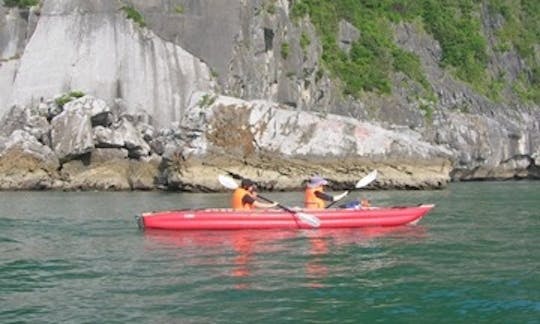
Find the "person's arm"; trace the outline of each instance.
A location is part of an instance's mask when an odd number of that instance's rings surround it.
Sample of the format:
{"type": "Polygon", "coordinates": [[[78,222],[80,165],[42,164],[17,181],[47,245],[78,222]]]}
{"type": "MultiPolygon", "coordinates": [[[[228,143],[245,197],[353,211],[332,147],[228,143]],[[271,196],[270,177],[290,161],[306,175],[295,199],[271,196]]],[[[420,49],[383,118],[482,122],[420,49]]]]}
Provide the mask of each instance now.
{"type": "Polygon", "coordinates": [[[315,191],[315,196],[325,201],[334,201],[334,197],[321,191],[315,191]]]}
{"type": "Polygon", "coordinates": [[[242,204],[245,205],[253,205],[255,203],[255,199],[250,195],[249,194],[245,194],[242,199],[242,204]]]}
{"type": "Polygon", "coordinates": [[[257,208],[271,208],[277,206],[277,203],[266,203],[255,200],[255,198],[247,194],[242,199],[243,204],[248,204],[252,205],[257,208]]]}
{"type": "Polygon", "coordinates": [[[332,202],[334,201],[338,201],[340,200],[348,194],[348,190],[343,193],[336,196],[333,196],[320,191],[316,191],[315,194],[317,197],[326,201],[332,202]]]}
{"type": "Polygon", "coordinates": [[[266,203],[258,201],[254,201],[253,206],[257,207],[258,208],[272,208],[278,205],[276,204],[278,203],[266,203]]]}

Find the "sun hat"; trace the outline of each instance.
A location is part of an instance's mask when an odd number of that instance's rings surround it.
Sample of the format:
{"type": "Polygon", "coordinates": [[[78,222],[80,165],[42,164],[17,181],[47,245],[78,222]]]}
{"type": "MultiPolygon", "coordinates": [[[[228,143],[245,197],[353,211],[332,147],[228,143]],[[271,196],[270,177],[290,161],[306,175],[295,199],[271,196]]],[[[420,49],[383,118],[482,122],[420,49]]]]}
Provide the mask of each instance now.
{"type": "Polygon", "coordinates": [[[328,181],[323,178],[319,176],[314,176],[312,177],[311,177],[309,182],[308,185],[307,183],[308,187],[313,188],[328,184],[328,181]]]}

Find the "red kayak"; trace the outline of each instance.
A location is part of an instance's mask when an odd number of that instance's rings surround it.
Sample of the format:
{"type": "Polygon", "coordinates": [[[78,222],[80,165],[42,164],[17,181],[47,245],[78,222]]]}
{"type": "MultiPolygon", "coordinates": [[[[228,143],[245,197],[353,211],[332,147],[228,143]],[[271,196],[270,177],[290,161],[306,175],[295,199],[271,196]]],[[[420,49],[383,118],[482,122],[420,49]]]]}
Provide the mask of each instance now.
{"type": "Polygon", "coordinates": [[[305,210],[296,211],[289,209],[284,210],[280,209],[240,211],[231,209],[195,209],[149,212],[138,217],[139,228],[152,229],[181,230],[229,230],[252,229],[298,229],[321,228],[351,228],[385,226],[396,226],[416,223],[434,207],[434,205],[420,205],[418,206],[381,207],[373,207],[366,209],[339,209],[305,210]],[[316,224],[311,223],[312,219],[316,219],[316,224]]]}

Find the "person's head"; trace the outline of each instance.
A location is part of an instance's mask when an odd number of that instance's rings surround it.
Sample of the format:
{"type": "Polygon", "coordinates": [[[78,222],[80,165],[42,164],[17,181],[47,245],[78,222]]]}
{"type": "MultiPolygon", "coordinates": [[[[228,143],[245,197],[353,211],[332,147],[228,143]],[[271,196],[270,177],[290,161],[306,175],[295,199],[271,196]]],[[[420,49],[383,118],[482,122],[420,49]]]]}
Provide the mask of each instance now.
{"type": "Polygon", "coordinates": [[[254,182],[252,180],[248,179],[242,179],[241,183],[241,187],[245,189],[250,191],[254,191],[256,190],[256,186],[254,182]]]}
{"type": "Polygon", "coordinates": [[[315,176],[311,177],[309,182],[308,182],[307,186],[311,188],[314,188],[326,185],[328,184],[328,181],[323,178],[319,176],[315,176]]]}
{"type": "Polygon", "coordinates": [[[362,208],[363,207],[370,207],[370,201],[368,199],[364,198],[360,200],[362,208]]]}

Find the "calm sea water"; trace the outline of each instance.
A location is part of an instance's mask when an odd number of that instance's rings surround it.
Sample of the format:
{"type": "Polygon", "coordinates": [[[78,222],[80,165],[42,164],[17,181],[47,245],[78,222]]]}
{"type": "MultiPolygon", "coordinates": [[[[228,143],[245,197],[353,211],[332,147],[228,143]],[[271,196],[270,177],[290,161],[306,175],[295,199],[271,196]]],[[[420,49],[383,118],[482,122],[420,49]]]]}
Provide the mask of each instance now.
{"type": "MultiPolygon", "coordinates": [[[[355,192],[349,198],[368,197],[376,205],[394,205],[434,203],[438,206],[417,225],[387,229],[275,231],[189,232],[139,231],[133,216],[144,211],[178,208],[227,206],[228,194],[128,193],[0,192],[0,322],[79,323],[173,322],[190,323],[273,323],[277,322],[362,323],[384,322],[391,323],[540,323],[540,182],[485,182],[453,184],[443,191],[401,191],[355,192]]],[[[268,196],[290,205],[298,205],[302,193],[269,193],[268,196]]]]}

